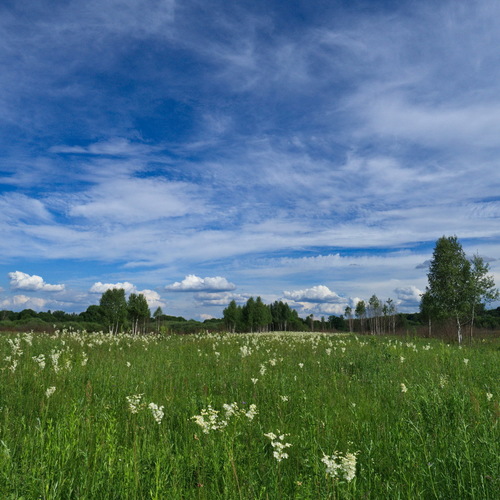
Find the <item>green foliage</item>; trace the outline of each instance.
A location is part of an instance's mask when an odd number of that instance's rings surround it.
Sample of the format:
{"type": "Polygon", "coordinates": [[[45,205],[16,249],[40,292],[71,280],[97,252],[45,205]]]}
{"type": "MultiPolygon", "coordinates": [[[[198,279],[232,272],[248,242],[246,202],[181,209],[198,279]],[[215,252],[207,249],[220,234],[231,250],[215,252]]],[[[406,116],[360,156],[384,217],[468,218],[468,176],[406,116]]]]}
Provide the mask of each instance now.
{"type": "Polygon", "coordinates": [[[458,343],[462,343],[462,326],[468,321],[471,326],[471,335],[476,309],[482,301],[490,301],[498,298],[498,292],[495,288],[493,278],[487,274],[489,268],[482,258],[476,255],[472,258],[472,262],[468,260],[463,249],[456,236],[450,237],[442,236],[436,243],[429,269],[428,278],[428,286],[422,299],[421,310],[424,316],[430,319],[444,319],[453,318],[456,323],[458,343]]]}
{"type": "Polygon", "coordinates": [[[104,292],[100,300],[100,307],[104,323],[109,332],[115,334],[122,330],[127,317],[127,302],[125,296],[125,289],[110,289],[104,292]]]}
{"type": "Polygon", "coordinates": [[[131,293],[127,305],[128,318],[131,322],[133,334],[145,333],[146,329],[146,321],[149,321],[151,314],[146,298],[143,294],[139,294],[131,293]]]}

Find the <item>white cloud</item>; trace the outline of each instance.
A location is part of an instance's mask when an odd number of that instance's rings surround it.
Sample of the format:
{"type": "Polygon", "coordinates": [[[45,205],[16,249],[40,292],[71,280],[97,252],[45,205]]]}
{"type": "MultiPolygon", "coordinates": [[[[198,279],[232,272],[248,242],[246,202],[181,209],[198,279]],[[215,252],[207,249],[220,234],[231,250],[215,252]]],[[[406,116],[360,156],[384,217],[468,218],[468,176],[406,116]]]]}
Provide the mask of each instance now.
{"type": "Polygon", "coordinates": [[[31,291],[38,291],[57,292],[65,290],[65,285],[62,284],[56,285],[45,283],[42,277],[35,275],[31,275],[18,271],[8,273],[11,288],[15,289],[31,291]]]}
{"type": "Polygon", "coordinates": [[[11,221],[25,221],[27,220],[41,222],[51,221],[51,215],[45,206],[42,201],[17,193],[7,193],[0,196],[0,221],[4,220],[11,221]]]}
{"type": "Polygon", "coordinates": [[[200,213],[206,210],[203,205],[197,198],[198,188],[194,185],[184,182],[168,181],[162,178],[143,178],[125,177],[119,178],[106,176],[100,179],[98,185],[84,193],[73,203],[69,210],[70,215],[74,217],[83,217],[89,219],[107,220],[127,224],[133,224],[173,217],[179,217],[194,213],[200,213]]]}
{"type": "Polygon", "coordinates": [[[111,289],[124,289],[126,294],[128,295],[132,293],[143,294],[150,308],[154,310],[159,307],[163,308],[167,305],[162,299],[158,292],[150,289],[138,290],[136,286],[130,282],[124,281],[126,282],[110,283],[95,282],[89,290],[90,293],[97,293],[101,294],[111,289]]]}
{"type": "Polygon", "coordinates": [[[342,298],[336,293],[332,291],[327,287],[323,285],[319,285],[308,289],[293,291],[284,291],[284,297],[292,300],[296,302],[323,303],[345,303],[346,299],[342,298]]]}
{"type": "Polygon", "coordinates": [[[153,290],[145,289],[136,292],[137,294],[141,294],[145,297],[149,307],[151,308],[153,313],[158,307],[165,308],[166,304],[161,298],[159,294],[153,290]]]}
{"type": "Polygon", "coordinates": [[[232,300],[241,305],[242,305],[248,300],[249,296],[234,293],[230,292],[201,292],[195,294],[194,298],[197,304],[201,306],[206,306],[211,307],[216,306],[227,307],[232,300]]]}
{"type": "Polygon", "coordinates": [[[352,304],[350,300],[342,297],[337,294],[324,285],[319,285],[307,289],[292,291],[285,291],[283,294],[286,301],[301,314],[307,314],[322,315],[326,314],[333,315],[339,315],[343,314],[346,306],[352,304]]]}
{"type": "Polygon", "coordinates": [[[0,306],[4,308],[18,308],[29,309],[42,310],[49,303],[51,303],[51,301],[42,298],[34,297],[29,297],[25,295],[15,295],[11,297],[0,302],[0,306]]]}
{"type": "Polygon", "coordinates": [[[103,293],[110,289],[124,289],[127,294],[136,292],[136,286],[131,283],[127,282],[111,284],[112,283],[105,283],[97,282],[89,289],[90,293],[103,293]]]}
{"type": "Polygon", "coordinates": [[[421,301],[421,296],[423,292],[415,286],[411,285],[412,286],[402,287],[396,288],[394,291],[397,296],[398,304],[402,309],[407,308],[413,309],[417,308],[421,301]]]}
{"type": "Polygon", "coordinates": [[[172,284],[165,287],[165,290],[187,292],[218,292],[234,290],[237,286],[229,282],[226,278],[218,276],[201,278],[195,275],[187,275],[184,280],[172,284]]]}

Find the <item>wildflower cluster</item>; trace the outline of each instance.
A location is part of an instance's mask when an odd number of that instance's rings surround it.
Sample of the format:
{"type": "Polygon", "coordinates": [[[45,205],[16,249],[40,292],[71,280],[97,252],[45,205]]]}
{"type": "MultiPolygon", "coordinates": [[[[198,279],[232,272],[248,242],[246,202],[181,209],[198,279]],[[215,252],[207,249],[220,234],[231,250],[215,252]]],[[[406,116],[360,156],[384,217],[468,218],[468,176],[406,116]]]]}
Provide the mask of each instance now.
{"type": "Polygon", "coordinates": [[[131,413],[136,414],[145,407],[145,403],[141,403],[142,398],[144,394],[137,394],[135,395],[127,396],[126,399],[131,413]]]}
{"type": "Polygon", "coordinates": [[[237,403],[233,402],[232,404],[223,404],[224,414],[222,417],[219,411],[214,409],[211,405],[208,405],[206,409],[201,410],[200,415],[196,415],[190,418],[198,425],[202,428],[203,433],[207,434],[211,431],[224,429],[228,424],[231,418],[236,418],[243,416],[251,420],[259,413],[255,404],[251,404],[248,409],[239,408],[237,403]]]}
{"type": "Polygon", "coordinates": [[[35,361],[38,365],[41,371],[42,370],[45,368],[46,364],[45,355],[43,354],[41,354],[37,356],[32,356],[33,361],[35,361]]]}
{"type": "Polygon", "coordinates": [[[334,479],[343,479],[349,482],[355,477],[356,471],[356,453],[347,453],[344,455],[338,452],[334,452],[331,456],[325,454],[321,460],[326,465],[326,473],[334,479]]]}
{"type": "Polygon", "coordinates": [[[292,446],[291,443],[284,442],[285,436],[288,436],[290,434],[279,434],[279,430],[277,435],[271,432],[263,435],[267,437],[271,440],[271,445],[273,448],[273,455],[278,462],[280,462],[284,459],[289,457],[288,453],[285,452],[286,449],[292,446]]]}
{"type": "Polygon", "coordinates": [[[47,388],[45,394],[48,399],[49,397],[55,392],[56,388],[55,386],[50,386],[52,387],[47,388]]]}
{"type": "Polygon", "coordinates": [[[151,411],[154,418],[157,423],[160,424],[164,416],[164,406],[159,406],[154,403],[149,403],[148,407],[151,411]]]}

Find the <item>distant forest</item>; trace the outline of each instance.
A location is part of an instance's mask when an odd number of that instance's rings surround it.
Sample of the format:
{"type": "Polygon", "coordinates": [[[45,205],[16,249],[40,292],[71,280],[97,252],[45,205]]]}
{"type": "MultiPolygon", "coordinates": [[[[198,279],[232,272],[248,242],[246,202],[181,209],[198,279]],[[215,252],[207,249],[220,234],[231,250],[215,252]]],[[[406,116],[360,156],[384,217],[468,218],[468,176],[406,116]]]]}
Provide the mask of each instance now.
{"type": "MultiPolygon", "coordinates": [[[[243,306],[232,302],[224,311],[223,318],[215,318],[202,321],[164,314],[159,307],[154,314],[143,319],[140,332],[163,334],[184,334],[204,332],[264,332],[281,331],[352,332],[362,334],[386,334],[427,336],[427,320],[422,313],[398,313],[373,315],[368,312],[365,317],[353,317],[353,315],[332,315],[315,318],[311,315],[302,318],[284,302],[278,301],[268,305],[264,304],[260,297],[252,297],[243,306]]],[[[69,313],[62,311],[37,312],[31,309],[25,309],[19,312],[4,310],[0,311],[0,331],[21,331],[48,332],[65,329],[84,330],[91,332],[109,331],[109,324],[101,305],[91,305],[82,313],[69,313]]],[[[493,332],[500,330],[500,307],[489,309],[482,307],[477,313],[475,324],[475,331],[493,332]]],[[[444,323],[433,329],[433,336],[445,338],[453,338],[453,327],[444,323]]],[[[133,331],[133,318],[129,315],[125,316],[121,327],[121,331],[133,331]]]]}

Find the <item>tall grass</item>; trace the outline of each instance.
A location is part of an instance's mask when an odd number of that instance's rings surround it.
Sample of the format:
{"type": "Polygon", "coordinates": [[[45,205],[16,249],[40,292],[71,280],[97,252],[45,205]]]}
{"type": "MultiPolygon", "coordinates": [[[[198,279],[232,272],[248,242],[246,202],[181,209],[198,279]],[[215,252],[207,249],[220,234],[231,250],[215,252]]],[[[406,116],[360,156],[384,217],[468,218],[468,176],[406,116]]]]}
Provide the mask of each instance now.
{"type": "Polygon", "coordinates": [[[394,338],[300,334],[175,336],[162,338],[60,332],[54,335],[26,334],[0,338],[0,491],[5,499],[150,499],[367,498],[458,498],[497,499],[500,488],[500,442],[499,419],[500,344],[485,342],[466,349],[426,340],[402,341],[394,338]],[[356,472],[351,481],[342,470],[341,461],[348,453],[356,456],[356,472]],[[336,478],[327,472],[324,456],[337,455],[339,468],[336,478]],[[276,442],[289,443],[278,461],[276,442]],[[148,406],[151,402],[164,409],[162,419],[148,406]],[[136,395],[136,413],[127,401],[136,395]],[[212,408],[212,427],[199,425],[207,422],[212,408]],[[258,413],[250,416],[252,404],[258,413]]]}

